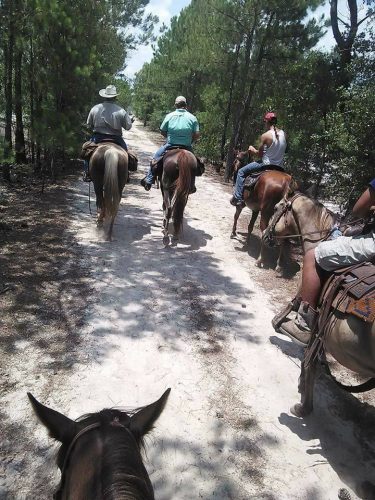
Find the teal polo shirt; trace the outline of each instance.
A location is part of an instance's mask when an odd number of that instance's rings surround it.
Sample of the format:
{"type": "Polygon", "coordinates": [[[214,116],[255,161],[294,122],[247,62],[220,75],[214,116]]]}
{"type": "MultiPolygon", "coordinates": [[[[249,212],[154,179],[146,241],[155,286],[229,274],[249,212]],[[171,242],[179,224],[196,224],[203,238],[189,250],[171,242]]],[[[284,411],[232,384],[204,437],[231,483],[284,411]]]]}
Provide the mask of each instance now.
{"type": "Polygon", "coordinates": [[[172,145],[178,145],[191,146],[193,133],[199,132],[199,125],[196,117],[185,109],[177,109],[166,116],[161,125],[160,130],[167,133],[167,142],[172,145]]]}

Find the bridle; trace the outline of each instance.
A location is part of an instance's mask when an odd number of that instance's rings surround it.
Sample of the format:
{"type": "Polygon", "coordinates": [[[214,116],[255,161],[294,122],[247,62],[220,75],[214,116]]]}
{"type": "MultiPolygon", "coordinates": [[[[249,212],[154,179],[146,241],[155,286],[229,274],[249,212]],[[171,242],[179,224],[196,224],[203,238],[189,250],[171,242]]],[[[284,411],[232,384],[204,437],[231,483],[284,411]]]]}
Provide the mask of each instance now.
{"type": "Polygon", "coordinates": [[[312,242],[324,241],[328,239],[334,231],[335,227],[329,229],[325,229],[303,233],[300,233],[289,235],[276,236],[275,230],[276,226],[283,216],[286,217],[288,212],[292,210],[292,205],[295,200],[300,197],[305,195],[301,193],[296,193],[292,198],[287,201],[278,215],[276,213],[272,221],[268,228],[268,238],[271,243],[278,239],[290,239],[312,235],[326,233],[324,237],[321,237],[316,240],[309,240],[312,242]]]}
{"type": "MultiPolygon", "coordinates": [[[[65,476],[65,472],[73,449],[79,438],[91,431],[99,428],[102,424],[100,422],[96,422],[89,425],[78,432],[73,439],[70,444],[66,453],[61,471],[61,478],[59,486],[53,496],[54,500],[60,500],[64,483],[65,476]]],[[[139,445],[136,439],[132,433],[127,427],[120,423],[118,417],[114,417],[114,418],[110,425],[123,428],[130,434],[139,449],[139,445]]]]}

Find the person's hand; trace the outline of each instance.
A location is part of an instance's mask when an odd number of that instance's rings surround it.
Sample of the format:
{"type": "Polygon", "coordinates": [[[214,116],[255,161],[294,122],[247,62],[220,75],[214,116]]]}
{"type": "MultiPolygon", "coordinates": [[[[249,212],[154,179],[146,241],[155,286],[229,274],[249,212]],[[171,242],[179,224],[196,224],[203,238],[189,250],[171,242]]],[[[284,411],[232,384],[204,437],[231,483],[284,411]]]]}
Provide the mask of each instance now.
{"type": "Polygon", "coordinates": [[[257,150],[253,147],[255,146],[250,145],[248,149],[248,153],[251,154],[257,154],[257,150]]]}

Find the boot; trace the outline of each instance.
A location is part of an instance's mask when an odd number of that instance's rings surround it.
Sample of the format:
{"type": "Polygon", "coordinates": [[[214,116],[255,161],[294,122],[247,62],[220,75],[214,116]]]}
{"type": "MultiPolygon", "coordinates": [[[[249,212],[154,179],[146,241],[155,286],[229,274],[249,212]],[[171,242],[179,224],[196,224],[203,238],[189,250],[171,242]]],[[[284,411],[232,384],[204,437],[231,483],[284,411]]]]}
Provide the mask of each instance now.
{"type": "Polygon", "coordinates": [[[281,324],[279,328],[280,333],[287,335],[296,343],[304,347],[308,345],[313,330],[314,330],[318,317],[318,312],[311,307],[307,302],[301,302],[295,320],[290,320],[281,324]]]}
{"type": "Polygon", "coordinates": [[[144,188],[147,192],[148,191],[151,189],[151,184],[147,183],[146,181],[146,177],[144,177],[140,182],[140,183],[144,188]]]}

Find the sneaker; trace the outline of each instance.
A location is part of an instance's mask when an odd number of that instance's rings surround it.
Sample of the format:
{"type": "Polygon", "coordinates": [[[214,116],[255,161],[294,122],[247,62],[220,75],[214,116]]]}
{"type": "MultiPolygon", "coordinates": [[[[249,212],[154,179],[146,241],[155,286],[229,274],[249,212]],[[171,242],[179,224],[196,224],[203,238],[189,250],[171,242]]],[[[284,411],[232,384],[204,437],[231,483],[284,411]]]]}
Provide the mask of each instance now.
{"type": "Polygon", "coordinates": [[[83,181],[86,182],[91,182],[92,180],[89,173],[85,171],[83,174],[83,181]]]}
{"type": "Polygon", "coordinates": [[[244,202],[243,201],[238,199],[234,196],[233,196],[230,201],[230,204],[236,207],[239,206],[245,206],[244,202]]]}
{"type": "Polygon", "coordinates": [[[147,192],[148,191],[151,189],[151,184],[147,183],[146,181],[146,177],[144,177],[141,181],[140,183],[144,188],[147,192]]]}

